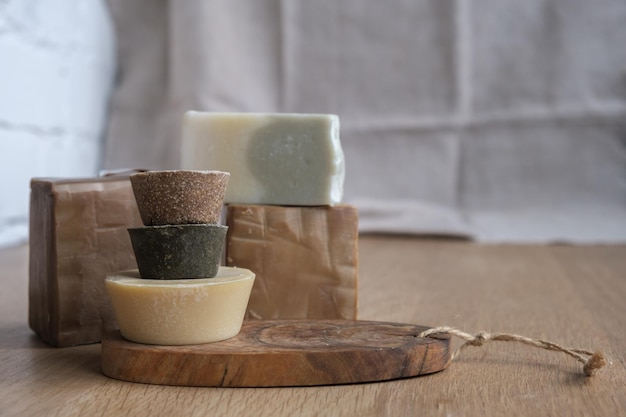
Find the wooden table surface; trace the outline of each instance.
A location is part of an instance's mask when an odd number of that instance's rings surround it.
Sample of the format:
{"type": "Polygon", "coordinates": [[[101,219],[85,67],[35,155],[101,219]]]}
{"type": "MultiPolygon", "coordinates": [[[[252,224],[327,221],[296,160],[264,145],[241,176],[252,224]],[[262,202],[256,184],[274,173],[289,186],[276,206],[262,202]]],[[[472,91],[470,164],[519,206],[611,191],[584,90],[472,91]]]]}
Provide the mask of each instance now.
{"type": "Polygon", "coordinates": [[[469,416],[560,416],[626,416],[626,246],[581,246],[483,245],[451,240],[424,240],[407,237],[361,236],[360,257],[359,318],[429,325],[452,325],[473,333],[479,330],[512,332],[577,347],[601,350],[610,358],[610,364],[594,377],[584,377],[580,363],[562,354],[499,341],[482,347],[470,347],[444,371],[428,376],[388,382],[325,387],[248,389],[171,387],[128,383],[107,378],[100,373],[100,345],[57,349],[46,346],[27,327],[27,247],[0,250],[0,416],[203,416],[244,415],[267,416],[405,416],[414,415],[469,416]]]}

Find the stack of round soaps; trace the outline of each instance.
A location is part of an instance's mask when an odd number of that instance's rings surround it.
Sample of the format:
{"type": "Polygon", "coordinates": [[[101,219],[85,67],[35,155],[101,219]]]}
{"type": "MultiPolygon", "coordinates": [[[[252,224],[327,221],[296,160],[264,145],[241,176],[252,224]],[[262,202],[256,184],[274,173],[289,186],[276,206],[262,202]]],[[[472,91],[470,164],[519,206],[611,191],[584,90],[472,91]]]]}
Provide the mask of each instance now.
{"type": "Polygon", "coordinates": [[[132,175],[130,179],[144,227],[128,229],[139,270],[123,271],[107,277],[106,284],[123,338],[139,343],[167,345],[182,345],[214,342],[235,336],[240,330],[255,276],[252,272],[246,269],[219,266],[228,226],[218,224],[230,173],[218,171],[150,171],[132,175]]]}

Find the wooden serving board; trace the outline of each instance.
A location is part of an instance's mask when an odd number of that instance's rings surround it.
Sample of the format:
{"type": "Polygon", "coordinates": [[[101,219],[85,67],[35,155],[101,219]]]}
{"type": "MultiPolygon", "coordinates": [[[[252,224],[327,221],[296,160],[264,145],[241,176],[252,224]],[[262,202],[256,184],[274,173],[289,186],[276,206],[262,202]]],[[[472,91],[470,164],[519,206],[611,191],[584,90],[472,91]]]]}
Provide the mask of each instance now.
{"type": "Polygon", "coordinates": [[[181,346],[160,346],[139,344],[124,340],[118,332],[106,335],[102,342],[102,370],[105,375],[117,379],[135,382],[167,385],[219,387],[266,387],[328,385],[390,380],[432,373],[446,368],[450,361],[449,338],[446,334],[436,338],[420,338],[416,336],[428,327],[406,324],[368,321],[334,320],[256,320],[244,322],[240,334],[230,339],[215,343],[181,346]]]}

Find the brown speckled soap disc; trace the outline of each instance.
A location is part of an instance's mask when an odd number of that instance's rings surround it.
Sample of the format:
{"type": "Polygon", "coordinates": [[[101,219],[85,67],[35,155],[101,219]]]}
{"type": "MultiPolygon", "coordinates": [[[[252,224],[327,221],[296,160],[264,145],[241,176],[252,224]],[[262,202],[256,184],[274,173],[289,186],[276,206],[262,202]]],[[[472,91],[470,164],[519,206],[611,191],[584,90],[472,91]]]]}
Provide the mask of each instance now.
{"type": "Polygon", "coordinates": [[[142,220],[145,226],[188,224],[214,224],[218,223],[230,174],[226,172],[216,171],[173,171],[150,171],[131,175],[130,179],[142,220]]]}
{"type": "Polygon", "coordinates": [[[153,226],[128,229],[141,278],[146,279],[179,279],[212,278],[217,274],[222,253],[225,238],[228,226],[214,224],[191,224],[187,225],[153,226]]]}

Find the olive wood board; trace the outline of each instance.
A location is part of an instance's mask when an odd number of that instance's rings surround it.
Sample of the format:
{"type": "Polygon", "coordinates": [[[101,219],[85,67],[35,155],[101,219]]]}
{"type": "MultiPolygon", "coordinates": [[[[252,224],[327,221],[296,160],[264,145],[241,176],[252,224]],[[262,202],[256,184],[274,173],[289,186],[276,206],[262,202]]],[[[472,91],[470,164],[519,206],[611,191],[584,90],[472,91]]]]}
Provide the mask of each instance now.
{"type": "Polygon", "coordinates": [[[332,385],[390,380],[428,374],[445,369],[450,362],[449,335],[423,338],[417,336],[429,327],[409,324],[351,320],[302,320],[255,320],[245,321],[239,334],[232,338],[214,343],[179,346],[167,346],[138,344],[124,339],[118,331],[105,335],[102,341],[102,372],[112,378],[134,382],[165,385],[207,387],[270,387],[332,385]]]}

